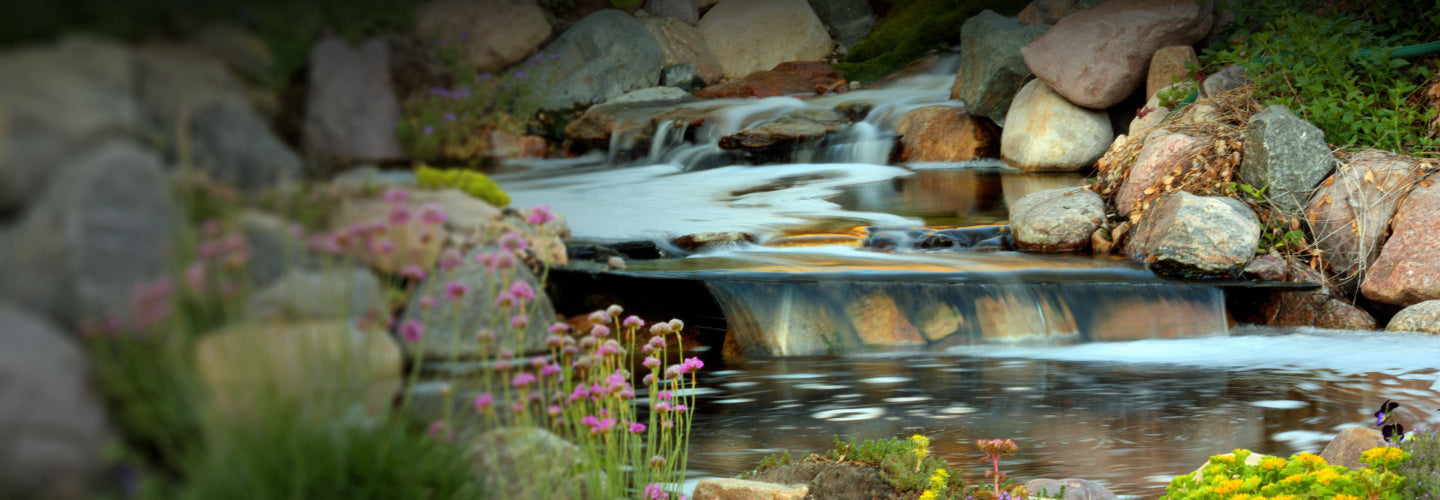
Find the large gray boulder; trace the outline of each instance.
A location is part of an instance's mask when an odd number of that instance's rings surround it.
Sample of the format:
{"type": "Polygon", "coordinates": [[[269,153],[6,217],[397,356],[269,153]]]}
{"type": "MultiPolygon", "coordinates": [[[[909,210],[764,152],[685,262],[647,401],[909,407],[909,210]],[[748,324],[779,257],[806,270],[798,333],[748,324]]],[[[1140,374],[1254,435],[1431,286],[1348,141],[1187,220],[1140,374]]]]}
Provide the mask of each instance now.
{"type": "Polygon", "coordinates": [[[554,83],[543,104],[545,110],[558,110],[601,102],[631,90],[657,86],[662,65],[662,53],[655,37],[638,21],[619,10],[608,9],[598,11],[585,17],[544,48],[545,53],[559,56],[555,68],[554,83]]]}
{"type": "Polygon", "coordinates": [[[534,0],[433,0],[422,5],[416,14],[416,32],[430,41],[451,47],[458,47],[463,57],[481,71],[497,71],[523,59],[550,36],[551,29],[545,10],[534,0]]]}
{"type": "Polygon", "coordinates": [[[136,65],[133,50],[112,41],[73,35],[53,45],[32,46],[11,50],[0,56],[0,214],[17,211],[41,195],[50,179],[59,174],[62,159],[103,137],[135,135],[141,123],[141,112],[135,100],[136,65]]]}
{"type": "Polygon", "coordinates": [[[1297,213],[1304,209],[1312,191],[1334,167],[1334,158],[1324,140],[1324,133],[1316,127],[1295,115],[1283,105],[1272,105],[1251,117],[1247,129],[1240,171],[1242,179],[1258,189],[1269,185],[1266,193],[1273,207],[1286,212],[1297,213]]]}
{"type": "Polygon", "coordinates": [[[1407,189],[1421,174],[1415,159],[1371,149],[1356,153],[1330,177],[1310,196],[1306,219],[1311,221],[1312,232],[1316,236],[1316,244],[1326,257],[1326,262],[1341,278],[1347,289],[1352,290],[1365,270],[1378,256],[1392,218],[1407,189]]]}
{"type": "Polygon", "coordinates": [[[654,16],[675,19],[692,26],[699,21],[699,12],[694,0],[646,0],[643,7],[644,11],[654,16]]]}
{"type": "Polygon", "coordinates": [[[111,141],[97,145],[68,161],[15,229],[13,244],[5,260],[0,263],[0,298],[9,298],[67,327],[76,327],[82,320],[110,318],[129,324],[136,318],[130,300],[135,285],[167,274],[171,260],[164,251],[173,234],[177,211],[156,156],[126,141],[111,141]]]}
{"type": "Polygon", "coordinates": [[[670,68],[676,65],[687,64],[692,65],[693,76],[698,78],[708,85],[720,82],[724,74],[718,61],[706,42],[703,34],[693,26],[677,19],[666,17],[649,17],[640,19],[641,24],[654,35],[662,52],[662,67],[670,68]]]}
{"type": "Polygon", "coordinates": [[[1134,228],[1126,246],[1127,255],[1133,260],[1153,265],[1157,272],[1186,276],[1238,276],[1249,261],[1254,257],[1260,234],[1260,223],[1254,212],[1236,199],[1225,197],[1201,197],[1182,191],[1163,195],[1134,228]]]}
{"type": "Polygon", "coordinates": [[[1159,48],[1175,45],[1191,45],[1201,40],[1209,31],[1213,21],[1213,5],[1192,0],[1113,0],[1091,9],[1077,12],[1061,19],[1044,35],[1021,50],[1026,63],[1035,74],[1071,102],[1088,108],[1103,110],[1121,102],[1145,82],[1149,61],[1159,48]]]}
{"type": "Polygon", "coordinates": [[[952,97],[961,100],[970,114],[989,118],[1003,126],[1006,114],[1011,102],[1031,72],[1021,55],[1021,48],[1030,43],[1049,29],[1050,25],[1038,24],[1022,26],[1016,20],[998,14],[991,10],[985,10],[965,21],[961,27],[961,64],[956,77],[957,88],[952,97]]]}
{"type": "Polygon", "coordinates": [[[250,251],[250,257],[245,266],[245,272],[252,289],[263,288],[293,269],[320,269],[320,260],[310,252],[310,248],[297,231],[295,223],[274,215],[255,210],[241,211],[237,219],[239,232],[243,236],[250,251]]]}
{"type": "Polygon", "coordinates": [[[1079,187],[1039,191],[1029,194],[1018,200],[1010,210],[1011,225],[1016,246],[1022,250],[1037,252],[1070,252],[1085,251],[1090,248],[1091,236],[1105,221],[1104,201],[1096,192],[1079,187]]]}
{"type": "Polygon", "coordinates": [[[1105,153],[1115,137],[1107,113],[1076,106],[1052,90],[1041,80],[1031,80],[1017,93],[1006,114],[1007,123],[1001,133],[1001,158],[1009,165],[1026,171],[1074,171],[1091,165],[1105,153]]]}
{"type": "Polygon", "coordinates": [[[1370,265],[1361,284],[1360,291],[1365,297],[1378,302],[1400,306],[1406,306],[1440,298],[1440,255],[1440,218],[1440,184],[1432,177],[1430,182],[1413,186],[1395,213],[1391,227],[1391,235],[1384,245],[1378,258],[1370,265]]]}
{"type": "Polygon", "coordinates": [[[838,46],[847,48],[864,39],[877,23],[870,3],[866,0],[807,0],[821,22],[826,26],[831,37],[838,46]]]}
{"type": "Polygon", "coordinates": [[[427,358],[445,360],[457,355],[462,358],[480,355],[483,348],[476,338],[476,332],[482,328],[493,328],[495,338],[485,351],[493,358],[500,348],[512,349],[516,354],[544,352],[548,328],[558,319],[554,307],[536,276],[524,264],[493,272],[474,261],[478,254],[497,251],[497,247],[479,247],[464,256],[462,265],[450,271],[435,270],[414,292],[400,319],[402,335],[406,321],[418,321],[425,326],[417,345],[407,344],[407,348],[419,347],[427,358]],[[500,273],[510,273],[508,283],[525,282],[534,291],[535,299],[527,306],[528,326],[516,329],[512,324],[512,317],[518,313],[518,309],[495,307],[496,298],[505,291],[501,285],[506,282],[500,273]],[[468,289],[457,301],[447,297],[447,286],[452,283],[462,284],[468,289]]]}
{"type": "Polygon", "coordinates": [[[381,38],[371,38],[355,49],[342,37],[328,37],[316,43],[310,50],[307,99],[304,129],[304,147],[307,157],[348,163],[357,162],[380,162],[401,159],[405,156],[396,136],[396,128],[400,121],[400,105],[391,83],[389,45],[381,38]]]}
{"type": "Polygon", "coordinates": [[[84,350],[73,338],[53,324],[13,303],[0,302],[0,328],[6,346],[0,350],[0,427],[0,493],[9,498],[84,498],[90,483],[102,469],[105,462],[102,451],[110,438],[105,405],[90,385],[90,366],[84,350]]]}
{"type": "Polygon", "coordinates": [[[805,0],[722,0],[703,16],[697,26],[722,67],[725,79],[740,78],[756,71],[769,70],[782,62],[797,61],[818,61],[829,55],[833,48],[833,42],[823,23],[805,0]]]}

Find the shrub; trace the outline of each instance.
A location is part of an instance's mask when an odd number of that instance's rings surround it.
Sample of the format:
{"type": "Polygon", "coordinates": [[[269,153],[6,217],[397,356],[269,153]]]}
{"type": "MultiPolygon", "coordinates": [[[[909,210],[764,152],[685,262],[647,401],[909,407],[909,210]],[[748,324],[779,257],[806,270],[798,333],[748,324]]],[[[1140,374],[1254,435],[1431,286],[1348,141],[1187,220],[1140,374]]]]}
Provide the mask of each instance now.
{"type": "Polygon", "coordinates": [[[446,188],[455,188],[472,196],[481,199],[494,206],[503,208],[510,203],[510,196],[503,191],[497,183],[481,172],[462,169],[438,169],[421,165],[415,171],[417,182],[420,187],[429,189],[446,188]]]}
{"type": "Polygon", "coordinates": [[[1390,470],[1409,455],[1394,447],[1378,447],[1362,453],[1362,460],[1371,466],[1352,472],[1344,467],[1327,464],[1323,458],[1309,453],[1301,453],[1290,458],[1265,457],[1256,465],[1246,465],[1246,460],[1252,453],[1248,450],[1235,450],[1233,454],[1213,456],[1198,473],[1176,477],[1167,488],[1167,494],[1161,499],[1180,500],[1215,500],[1261,496],[1293,498],[1308,498],[1400,500],[1404,497],[1398,492],[1405,479],[1390,470]]]}
{"type": "Polygon", "coordinates": [[[1395,473],[1406,478],[1406,482],[1400,490],[1403,498],[1418,500],[1440,500],[1440,431],[1414,431],[1402,443],[1401,448],[1411,456],[1394,467],[1395,473]]]}

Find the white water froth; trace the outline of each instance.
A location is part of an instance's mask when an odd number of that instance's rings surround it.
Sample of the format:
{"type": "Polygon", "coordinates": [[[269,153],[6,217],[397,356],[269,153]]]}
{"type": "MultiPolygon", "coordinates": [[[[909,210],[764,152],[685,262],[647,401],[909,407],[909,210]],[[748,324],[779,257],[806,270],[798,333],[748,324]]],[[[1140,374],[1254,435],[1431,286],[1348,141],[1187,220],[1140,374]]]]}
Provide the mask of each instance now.
{"type": "Polygon", "coordinates": [[[885,213],[846,211],[823,198],[837,194],[844,186],[884,181],[910,174],[905,168],[862,164],[799,164],[764,166],[732,166],[684,173],[680,165],[668,164],[576,173],[559,178],[527,179],[522,176],[496,175],[496,179],[511,196],[513,207],[547,204],[565,215],[576,240],[615,241],[658,238],[701,232],[743,231],[764,234],[824,219],[844,218],[871,225],[911,226],[922,224],[922,220],[885,213]]]}

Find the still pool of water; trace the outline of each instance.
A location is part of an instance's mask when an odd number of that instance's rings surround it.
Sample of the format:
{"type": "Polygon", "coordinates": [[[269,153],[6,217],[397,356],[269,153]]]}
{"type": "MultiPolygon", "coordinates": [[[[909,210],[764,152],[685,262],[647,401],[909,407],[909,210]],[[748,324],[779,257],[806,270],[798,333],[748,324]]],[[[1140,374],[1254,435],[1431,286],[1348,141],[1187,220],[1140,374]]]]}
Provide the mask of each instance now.
{"type": "Polygon", "coordinates": [[[1194,471],[1212,455],[1242,447],[1279,456],[1305,451],[1318,452],[1342,427],[1373,424],[1370,414],[1386,398],[1401,403],[1403,423],[1440,426],[1440,336],[1244,327],[1225,337],[1104,342],[1052,347],[962,346],[939,351],[863,353],[839,357],[753,360],[704,371],[691,444],[690,473],[696,477],[729,477],[756,467],[763,457],[788,449],[794,457],[826,452],[834,437],[868,439],[925,434],[931,437],[932,451],[964,471],[967,481],[982,480],[974,439],[1009,437],[1017,442],[1021,450],[1001,465],[1016,480],[1075,477],[1099,481],[1119,494],[1143,498],[1157,498],[1173,476],[1194,471]]]}

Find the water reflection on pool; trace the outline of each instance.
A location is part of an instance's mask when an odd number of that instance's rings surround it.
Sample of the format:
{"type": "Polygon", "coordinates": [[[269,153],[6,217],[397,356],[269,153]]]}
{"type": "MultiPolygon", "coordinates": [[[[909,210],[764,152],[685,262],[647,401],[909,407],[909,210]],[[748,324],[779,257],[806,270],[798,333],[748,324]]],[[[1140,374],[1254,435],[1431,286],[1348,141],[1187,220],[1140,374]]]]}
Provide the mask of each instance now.
{"type": "Polygon", "coordinates": [[[1210,456],[1240,447],[1278,455],[1320,450],[1341,427],[1367,424],[1371,410],[1386,398],[1403,405],[1402,422],[1440,426],[1440,337],[1372,332],[1243,329],[1228,337],[1096,343],[1060,347],[962,346],[945,351],[872,353],[833,358],[752,360],[706,371],[701,384],[714,390],[700,396],[691,448],[690,469],[697,476],[732,476],[756,466],[763,457],[786,449],[796,456],[827,450],[834,436],[863,439],[924,434],[931,436],[932,451],[962,470],[971,482],[982,479],[973,440],[1009,436],[1021,446],[1018,454],[1002,464],[1015,480],[1076,477],[1100,481],[1119,494],[1158,498],[1172,476],[1193,471],[1210,456]]]}

